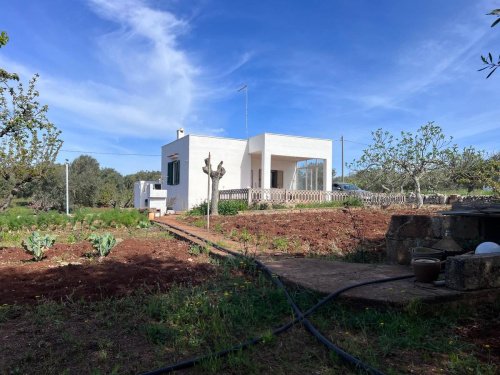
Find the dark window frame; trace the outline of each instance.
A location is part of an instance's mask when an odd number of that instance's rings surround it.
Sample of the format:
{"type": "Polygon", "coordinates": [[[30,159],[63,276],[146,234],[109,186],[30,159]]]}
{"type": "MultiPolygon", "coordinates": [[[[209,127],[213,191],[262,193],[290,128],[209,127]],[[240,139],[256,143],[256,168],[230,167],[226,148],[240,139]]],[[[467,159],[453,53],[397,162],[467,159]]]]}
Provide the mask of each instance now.
{"type": "Polygon", "coordinates": [[[167,168],[167,185],[179,185],[180,181],[180,162],[179,160],[176,160],[169,162],[167,168]]]}

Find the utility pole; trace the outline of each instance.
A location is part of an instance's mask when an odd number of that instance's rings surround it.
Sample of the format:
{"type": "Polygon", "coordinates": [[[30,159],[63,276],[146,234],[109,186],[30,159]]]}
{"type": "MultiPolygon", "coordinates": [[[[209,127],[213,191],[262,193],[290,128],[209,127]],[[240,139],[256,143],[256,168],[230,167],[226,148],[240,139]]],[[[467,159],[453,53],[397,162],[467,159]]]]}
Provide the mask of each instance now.
{"type": "Polygon", "coordinates": [[[66,214],[69,215],[69,164],[67,158],[66,161],[65,165],[66,175],[66,214]]]}
{"type": "Polygon", "coordinates": [[[341,164],[342,162],[341,169],[341,173],[342,183],[344,183],[344,138],[342,134],[341,139],[341,164]]]}
{"type": "Polygon", "coordinates": [[[207,166],[208,170],[207,176],[207,231],[209,231],[210,223],[210,184],[211,164],[211,156],[210,151],[208,157],[208,162],[207,166]]]}
{"type": "Polygon", "coordinates": [[[244,84],[239,90],[238,88],[238,92],[245,91],[245,122],[246,136],[248,139],[248,88],[247,84],[244,84]]]}

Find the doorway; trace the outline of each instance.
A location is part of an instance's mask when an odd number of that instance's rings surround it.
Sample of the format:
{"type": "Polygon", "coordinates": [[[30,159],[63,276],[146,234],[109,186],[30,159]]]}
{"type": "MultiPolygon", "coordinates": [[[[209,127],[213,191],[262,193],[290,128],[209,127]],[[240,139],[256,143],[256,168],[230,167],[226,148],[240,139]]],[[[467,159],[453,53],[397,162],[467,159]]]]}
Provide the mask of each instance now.
{"type": "Polygon", "coordinates": [[[283,189],[283,171],[279,170],[271,170],[271,188],[283,189]]]}

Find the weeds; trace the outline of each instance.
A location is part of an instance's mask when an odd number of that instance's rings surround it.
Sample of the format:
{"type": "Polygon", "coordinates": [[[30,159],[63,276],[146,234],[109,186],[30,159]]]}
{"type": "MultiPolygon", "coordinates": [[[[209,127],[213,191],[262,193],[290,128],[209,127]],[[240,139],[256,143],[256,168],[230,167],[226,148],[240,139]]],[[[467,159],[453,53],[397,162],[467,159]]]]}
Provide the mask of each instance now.
{"type": "MultiPolygon", "coordinates": [[[[124,298],[112,298],[94,302],[84,301],[51,302],[46,300],[35,306],[0,306],[0,322],[6,333],[12,332],[17,340],[5,340],[0,355],[0,361],[6,373],[85,373],[92,369],[99,369],[97,373],[135,373],[147,371],[166,363],[174,363],[194,356],[227,348],[251,337],[264,336],[265,344],[250,350],[234,353],[223,359],[210,358],[202,363],[194,372],[222,374],[245,373],[350,373],[333,355],[329,355],[299,328],[277,338],[270,334],[271,330],[292,318],[292,313],[283,294],[255,268],[254,264],[248,260],[226,259],[219,261],[220,272],[216,278],[200,285],[173,285],[166,293],[138,291],[124,298]],[[38,348],[48,348],[40,358],[36,356],[38,348]],[[241,274],[242,269],[253,278],[241,274]],[[66,358],[71,358],[71,369],[66,358]]],[[[404,373],[425,373],[431,368],[442,369],[442,373],[461,374],[495,374],[499,368],[493,361],[474,355],[478,350],[477,346],[455,334],[466,316],[467,323],[482,311],[442,307],[438,310],[424,311],[422,305],[412,304],[401,310],[391,309],[357,308],[338,302],[323,307],[310,317],[313,323],[333,341],[354,355],[389,374],[404,373]]],[[[295,287],[290,292],[303,311],[315,304],[323,295],[295,287]]],[[[500,305],[485,306],[486,317],[498,317],[500,305]]]]}
{"type": "Polygon", "coordinates": [[[272,245],[274,249],[284,252],[288,250],[289,244],[289,242],[287,238],[283,237],[275,237],[274,239],[273,237],[272,245]]]}
{"type": "Polygon", "coordinates": [[[194,244],[192,244],[189,248],[188,253],[195,256],[198,256],[202,254],[209,254],[209,249],[205,246],[201,246],[194,244]]]}
{"type": "Polygon", "coordinates": [[[331,201],[311,203],[300,203],[294,206],[297,208],[329,208],[350,207],[363,207],[363,202],[360,198],[356,197],[349,197],[341,201],[331,201]]]}

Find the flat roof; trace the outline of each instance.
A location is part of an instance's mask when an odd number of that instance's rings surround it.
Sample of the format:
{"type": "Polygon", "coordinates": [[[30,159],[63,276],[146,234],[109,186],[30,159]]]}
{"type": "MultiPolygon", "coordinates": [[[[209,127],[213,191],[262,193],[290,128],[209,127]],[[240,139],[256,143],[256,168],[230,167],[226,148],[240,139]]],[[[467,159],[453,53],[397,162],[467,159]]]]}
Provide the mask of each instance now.
{"type": "Polygon", "coordinates": [[[246,139],[227,137],[209,135],[195,134],[187,134],[183,137],[174,140],[164,145],[164,146],[179,140],[183,138],[191,136],[207,138],[223,139],[236,141],[247,142],[249,139],[267,135],[287,137],[296,138],[310,139],[326,141],[332,141],[332,139],[327,138],[323,138],[303,136],[284,134],[264,132],[250,137],[246,139]]]}

